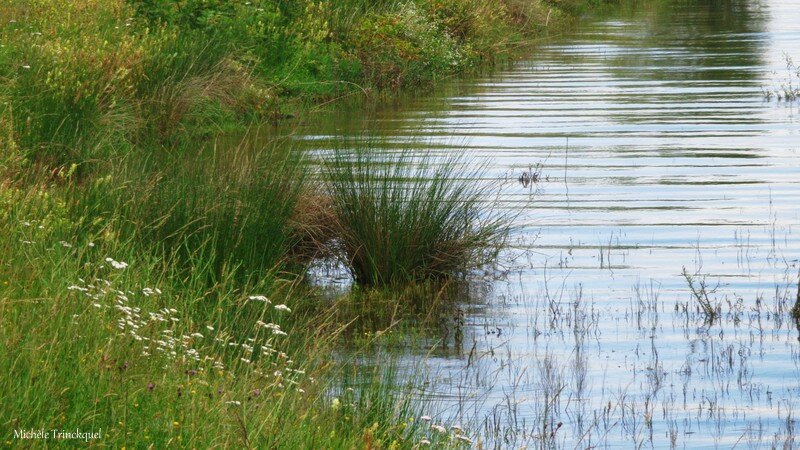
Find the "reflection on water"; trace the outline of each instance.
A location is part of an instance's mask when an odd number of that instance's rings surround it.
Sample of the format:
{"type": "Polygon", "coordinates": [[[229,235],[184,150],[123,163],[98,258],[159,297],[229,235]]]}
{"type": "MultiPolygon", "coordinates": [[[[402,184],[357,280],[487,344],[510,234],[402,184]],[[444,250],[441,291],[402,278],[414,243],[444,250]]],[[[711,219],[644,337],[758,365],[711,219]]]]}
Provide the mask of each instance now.
{"type": "MultiPolygon", "coordinates": [[[[369,114],[350,114],[320,119],[298,133],[310,147],[324,149],[329,137],[368,131],[398,142],[411,136],[423,137],[440,151],[455,151],[464,141],[470,153],[491,158],[493,182],[506,179],[501,205],[520,211],[515,250],[524,262],[505,279],[494,284],[488,306],[467,310],[463,351],[424,359],[432,382],[418,394],[432,400],[431,414],[445,421],[482,424],[479,432],[487,446],[640,447],[743,447],[791,445],[800,385],[800,350],[797,331],[786,310],[794,302],[799,253],[800,132],[795,105],[765,101],[761,89],[778,82],[785,71],[784,53],[800,52],[800,9],[794,0],[669,0],[580,27],[578,32],[535,51],[531,58],[490,76],[450,84],[433,95],[369,114]],[[707,283],[709,298],[718,303],[722,319],[706,327],[681,268],[707,283]],[[517,178],[532,167],[540,174],[534,184],[517,185],[517,178]]],[[[409,362],[426,356],[428,348],[411,349],[409,362]]]]}

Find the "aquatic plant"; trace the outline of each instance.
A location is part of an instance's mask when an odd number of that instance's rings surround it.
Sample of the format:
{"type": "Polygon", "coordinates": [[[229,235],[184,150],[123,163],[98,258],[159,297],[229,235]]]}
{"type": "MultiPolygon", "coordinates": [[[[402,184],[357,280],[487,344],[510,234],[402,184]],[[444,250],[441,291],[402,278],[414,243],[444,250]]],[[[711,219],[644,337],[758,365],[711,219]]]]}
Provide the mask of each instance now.
{"type": "Polygon", "coordinates": [[[414,157],[407,149],[395,154],[380,153],[373,146],[374,142],[364,141],[352,144],[352,153],[339,147],[325,163],[324,172],[333,206],[338,232],[335,244],[341,248],[341,258],[357,282],[364,285],[391,285],[443,278],[468,271],[492,262],[503,245],[509,229],[509,216],[492,212],[488,186],[480,181],[486,165],[459,156],[437,157],[430,153],[414,157]]]}
{"type": "Polygon", "coordinates": [[[769,88],[763,86],[762,92],[766,100],[770,100],[774,97],[779,101],[794,102],[800,95],[800,66],[795,63],[792,57],[788,53],[783,54],[784,59],[788,76],[780,82],[780,86],[769,88]]]}
{"type": "Polygon", "coordinates": [[[717,308],[709,297],[709,294],[713,294],[716,290],[716,288],[709,288],[706,281],[705,277],[701,277],[697,280],[697,274],[691,275],[684,266],[682,270],[682,274],[687,282],[693,296],[697,302],[705,316],[707,322],[711,323],[718,317],[717,308]]]}
{"type": "Polygon", "coordinates": [[[800,323],[800,271],[798,274],[798,278],[796,296],[796,300],[794,305],[790,311],[790,313],[794,319],[800,323]]]}

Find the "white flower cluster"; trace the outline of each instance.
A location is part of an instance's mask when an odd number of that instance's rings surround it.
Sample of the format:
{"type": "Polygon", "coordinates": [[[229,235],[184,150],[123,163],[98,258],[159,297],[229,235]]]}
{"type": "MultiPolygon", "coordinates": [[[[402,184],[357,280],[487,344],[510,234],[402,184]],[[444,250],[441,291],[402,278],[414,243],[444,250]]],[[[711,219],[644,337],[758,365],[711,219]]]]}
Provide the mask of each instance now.
{"type": "MultiPolygon", "coordinates": [[[[469,445],[473,442],[469,437],[465,435],[463,428],[457,425],[451,426],[449,431],[453,432],[452,438],[457,442],[465,443],[469,445]]],[[[444,425],[432,423],[432,419],[429,415],[420,416],[420,420],[430,424],[429,429],[440,435],[446,435],[449,439],[448,430],[444,425]]],[[[427,438],[423,438],[418,443],[419,446],[427,446],[431,445],[431,439],[427,438]]]]}
{"type": "MultiPolygon", "coordinates": [[[[117,332],[115,337],[130,339],[140,345],[141,357],[161,356],[172,360],[195,363],[198,371],[203,371],[204,366],[219,370],[231,369],[251,371],[270,381],[266,387],[282,389],[289,385],[299,386],[301,378],[311,383],[312,377],[305,377],[305,371],[296,367],[294,361],[279,348],[280,339],[289,335],[278,324],[259,320],[254,325],[252,338],[235,339],[223,330],[216,331],[215,325],[203,324],[201,330],[194,328],[190,317],[183,317],[177,309],[168,307],[149,310],[147,305],[166,303],[160,298],[164,293],[157,287],[145,287],[133,290],[118,289],[114,282],[100,278],[89,282],[79,277],[78,282],[66,288],[77,296],[87,299],[91,306],[110,315],[117,332]]],[[[129,267],[126,263],[107,258],[104,262],[119,270],[129,267]]],[[[247,297],[251,300],[271,305],[271,301],[261,294],[247,297]]],[[[291,309],[285,305],[279,304],[273,307],[276,311],[290,313],[291,309]]]]}

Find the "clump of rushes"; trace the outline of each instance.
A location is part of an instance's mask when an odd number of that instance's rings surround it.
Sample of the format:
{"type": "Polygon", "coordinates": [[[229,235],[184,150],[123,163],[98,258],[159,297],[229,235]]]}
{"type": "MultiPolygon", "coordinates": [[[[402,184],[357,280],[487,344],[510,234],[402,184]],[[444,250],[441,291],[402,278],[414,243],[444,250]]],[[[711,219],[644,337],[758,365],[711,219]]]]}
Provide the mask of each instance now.
{"type": "Polygon", "coordinates": [[[338,148],[323,167],[333,205],[341,256],[358,284],[373,286],[393,285],[445,278],[471,270],[493,261],[506,240],[510,223],[508,215],[496,213],[488,204],[488,186],[480,182],[485,166],[459,157],[437,157],[430,153],[414,157],[407,148],[394,156],[380,153],[367,141],[354,144],[352,152],[338,148]]]}

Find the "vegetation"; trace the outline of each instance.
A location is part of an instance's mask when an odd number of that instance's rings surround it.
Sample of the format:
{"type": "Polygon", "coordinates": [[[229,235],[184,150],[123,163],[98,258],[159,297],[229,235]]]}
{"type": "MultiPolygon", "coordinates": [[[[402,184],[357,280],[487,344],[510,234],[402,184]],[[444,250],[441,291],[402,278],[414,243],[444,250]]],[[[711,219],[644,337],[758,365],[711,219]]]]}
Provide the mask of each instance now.
{"type": "Polygon", "coordinates": [[[407,151],[396,156],[377,153],[371,147],[357,147],[352,155],[339,150],[326,165],[325,173],[329,181],[338,241],[345,263],[359,283],[367,285],[404,284],[445,277],[455,273],[468,271],[492,261],[501,247],[508,230],[508,218],[491,214],[484,205],[489,202],[487,185],[481,185],[481,165],[455,157],[437,159],[430,155],[414,158],[407,151]]]}
{"type": "Polygon", "coordinates": [[[790,311],[791,316],[800,324],[800,272],[798,275],[798,279],[795,303],[790,311]]]}
{"type": "Polygon", "coordinates": [[[307,105],[355,94],[375,94],[399,88],[417,87],[481,64],[493,63],[532,36],[561,24],[588,3],[551,0],[387,0],[287,1],[259,0],[244,2],[140,0],[97,0],[79,3],[63,0],[5,1],[0,6],[0,42],[0,114],[3,118],[3,142],[15,142],[23,156],[57,171],[74,163],[84,165],[152,143],[173,145],[178,141],[267,119],[278,119],[307,105]]]}
{"type": "Polygon", "coordinates": [[[762,86],[762,91],[765,99],[770,100],[774,97],[779,101],[794,102],[800,95],[800,86],[797,84],[800,83],[800,66],[797,65],[789,54],[784,53],[784,58],[786,65],[787,76],[779,83],[779,86],[768,88],[762,86]]]}
{"type": "MultiPolygon", "coordinates": [[[[103,445],[142,447],[150,446],[223,447],[331,448],[394,448],[423,438],[457,447],[456,435],[430,435],[430,428],[417,426],[421,406],[395,390],[394,371],[363,366],[347,358],[334,365],[328,359],[353,316],[341,317],[338,303],[330,306],[301,283],[302,270],[290,272],[294,246],[304,243],[294,219],[304,177],[298,175],[300,163],[292,154],[265,153],[273,163],[267,168],[241,144],[222,162],[213,146],[190,155],[191,164],[179,164],[167,154],[165,161],[125,159],[107,176],[78,184],[76,172],[63,173],[44,184],[7,185],[2,189],[0,225],[0,340],[9,351],[0,355],[2,402],[0,417],[7,445],[13,445],[13,430],[45,429],[101,431],[103,445]],[[363,381],[350,384],[352,371],[363,381]]],[[[73,441],[49,441],[71,446],[73,441]]]]}
{"type": "Polygon", "coordinates": [[[718,316],[718,307],[713,300],[709,298],[709,294],[713,295],[718,288],[709,288],[705,277],[698,277],[697,272],[693,275],[689,273],[685,267],[682,270],[682,274],[685,279],[692,294],[705,318],[707,323],[713,323],[718,316]]]}
{"type": "MultiPolygon", "coordinates": [[[[332,364],[328,357],[352,319],[341,315],[336,305],[370,296],[363,292],[332,304],[302,282],[308,264],[318,256],[333,256],[347,263],[356,281],[368,285],[395,285],[448,279],[492,260],[506,233],[505,221],[482,209],[485,189],[461,183],[459,160],[445,160],[432,178],[406,156],[380,162],[363,147],[350,162],[341,152],[324,167],[325,190],[311,191],[312,174],[301,155],[278,143],[266,149],[247,139],[232,145],[217,137],[228,131],[258,130],[253,124],[280,119],[305,107],[356,93],[374,96],[403,88],[419,87],[481,63],[490,63],[531,36],[573,17],[586,2],[493,0],[335,1],[126,1],[7,0],[0,3],[0,341],[7,351],[0,352],[0,425],[4,444],[15,446],[13,430],[51,429],[102,431],[102,445],[117,447],[163,447],[406,448],[418,441],[456,447],[470,442],[460,429],[452,433],[436,423],[419,426],[420,406],[393,389],[392,370],[364,367],[348,359],[332,364]]],[[[39,445],[72,446],[74,441],[50,441],[39,445]]],[[[379,294],[397,304],[404,296],[379,294]]]]}

